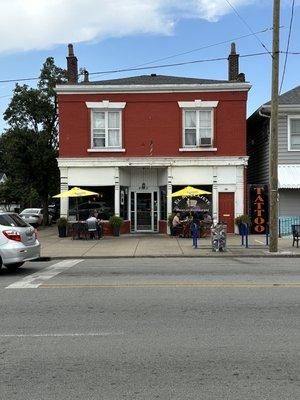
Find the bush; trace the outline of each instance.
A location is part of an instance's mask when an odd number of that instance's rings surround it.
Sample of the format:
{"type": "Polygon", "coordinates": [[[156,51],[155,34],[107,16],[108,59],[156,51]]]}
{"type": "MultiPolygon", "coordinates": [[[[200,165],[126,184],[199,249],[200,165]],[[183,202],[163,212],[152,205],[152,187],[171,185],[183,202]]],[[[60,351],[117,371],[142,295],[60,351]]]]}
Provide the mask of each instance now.
{"type": "Polygon", "coordinates": [[[60,227],[66,227],[67,225],[67,219],[64,217],[60,217],[62,218],[58,218],[56,222],[57,226],[60,227]]]}
{"type": "Polygon", "coordinates": [[[235,224],[239,226],[241,223],[245,223],[249,225],[251,224],[251,219],[249,215],[244,214],[242,215],[241,215],[235,218],[235,224]]]}
{"type": "Polygon", "coordinates": [[[120,227],[123,223],[124,222],[123,218],[115,215],[114,215],[109,218],[109,224],[113,227],[120,227]]]}

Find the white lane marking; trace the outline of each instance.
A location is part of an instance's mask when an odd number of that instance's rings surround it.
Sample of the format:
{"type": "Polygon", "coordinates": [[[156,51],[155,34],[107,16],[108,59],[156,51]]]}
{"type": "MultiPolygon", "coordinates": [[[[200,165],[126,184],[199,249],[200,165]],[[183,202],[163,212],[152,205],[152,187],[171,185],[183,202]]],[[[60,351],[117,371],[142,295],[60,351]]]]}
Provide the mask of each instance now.
{"type": "Polygon", "coordinates": [[[41,285],[46,281],[70,268],[79,263],[83,261],[82,259],[73,259],[69,260],[65,260],[57,263],[45,268],[41,271],[37,272],[25,277],[19,281],[16,282],[6,287],[6,289],[37,288],[41,285]]]}
{"type": "Polygon", "coordinates": [[[115,335],[121,335],[124,333],[120,332],[99,332],[97,333],[58,333],[38,334],[0,334],[0,338],[25,338],[46,337],[86,337],[84,336],[91,337],[97,337],[115,335]]]}

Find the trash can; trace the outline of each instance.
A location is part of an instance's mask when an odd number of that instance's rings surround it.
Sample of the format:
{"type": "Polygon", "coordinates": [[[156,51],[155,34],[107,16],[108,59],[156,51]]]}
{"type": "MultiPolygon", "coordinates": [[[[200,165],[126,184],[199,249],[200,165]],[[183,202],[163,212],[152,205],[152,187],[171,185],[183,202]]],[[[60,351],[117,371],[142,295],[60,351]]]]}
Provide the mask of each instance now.
{"type": "Polygon", "coordinates": [[[211,228],[211,235],[212,251],[215,252],[225,252],[227,248],[226,249],[227,229],[227,225],[221,222],[216,224],[211,228]]]}

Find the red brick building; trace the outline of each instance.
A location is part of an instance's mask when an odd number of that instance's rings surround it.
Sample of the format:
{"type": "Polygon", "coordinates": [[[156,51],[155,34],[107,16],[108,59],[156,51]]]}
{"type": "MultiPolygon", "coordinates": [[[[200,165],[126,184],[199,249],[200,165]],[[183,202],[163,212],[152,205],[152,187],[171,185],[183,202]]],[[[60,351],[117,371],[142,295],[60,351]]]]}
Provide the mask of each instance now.
{"type": "MultiPolygon", "coordinates": [[[[59,113],[59,166],[61,173],[61,189],[66,190],[73,186],[86,187],[99,193],[101,200],[112,207],[114,213],[130,221],[131,232],[164,230],[166,218],[173,210],[185,207],[178,199],[174,202],[169,194],[190,184],[213,193],[190,201],[189,206],[200,212],[209,211],[215,220],[227,221],[229,233],[234,231],[234,217],[244,213],[245,199],[245,168],[247,164],[246,147],[246,104],[249,85],[238,71],[238,56],[233,45],[228,59],[229,71],[228,80],[216,80],[167,76],[153,74],[127,78],[90,82],[86,72],[84,82],[78,82],[77,62],[72,45],[69,45],[68,66],[69,83],[56,88],[59,113]]],[[[61,200],[61,215],[68,215],[68,200],[61,200]]]]}

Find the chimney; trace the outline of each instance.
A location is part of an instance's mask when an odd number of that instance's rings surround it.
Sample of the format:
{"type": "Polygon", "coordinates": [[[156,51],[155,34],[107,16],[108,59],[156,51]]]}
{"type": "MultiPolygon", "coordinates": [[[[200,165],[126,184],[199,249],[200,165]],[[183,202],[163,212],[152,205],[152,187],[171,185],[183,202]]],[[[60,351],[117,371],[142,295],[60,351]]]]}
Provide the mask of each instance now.
{"type": "Polygon", "coordinates": [[[236,50],[235,43],[231,43],[231,52],[228,57],[228,80],[230,81],[234,81],[238,79],[239,71],[239,54],[236,54],[236,50]]]}
{"type": "Polygon", "coordinates": [[[74,55],[73,44],[68,44],[68,56],[66,57],[67,59],[67,69],[68,83],[71,84],[78,83],[78,70],[77,57],[74,55]]]}

